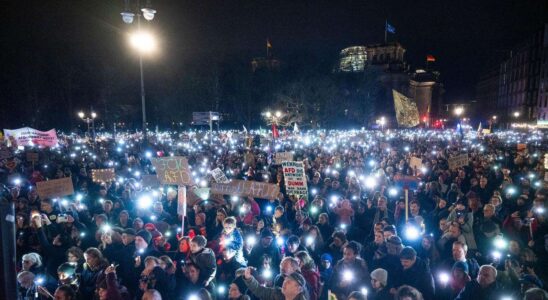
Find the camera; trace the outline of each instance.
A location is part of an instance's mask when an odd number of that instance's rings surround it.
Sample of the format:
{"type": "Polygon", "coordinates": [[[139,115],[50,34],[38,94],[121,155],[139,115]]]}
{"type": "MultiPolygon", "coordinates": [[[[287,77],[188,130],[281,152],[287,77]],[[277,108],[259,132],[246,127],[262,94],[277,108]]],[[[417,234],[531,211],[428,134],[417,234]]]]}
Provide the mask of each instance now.
{"type": "Polygon", "coordinates": [[[60,223],[64,223],[68,222],[68,216],[65,214],[58,214],[57,218],[57,222],[60,223]]]}

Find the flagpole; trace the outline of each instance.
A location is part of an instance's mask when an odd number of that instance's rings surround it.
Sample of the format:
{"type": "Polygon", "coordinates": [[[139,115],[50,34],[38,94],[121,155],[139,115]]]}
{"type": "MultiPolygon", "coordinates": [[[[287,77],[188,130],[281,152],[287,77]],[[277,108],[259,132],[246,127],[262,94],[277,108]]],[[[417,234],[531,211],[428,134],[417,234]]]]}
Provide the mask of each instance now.
{"type": "Polygon", "coordinates": [[[385,20],[385,29],[384,42],[386,45],[387,41],[387,20],[385,20]]]}

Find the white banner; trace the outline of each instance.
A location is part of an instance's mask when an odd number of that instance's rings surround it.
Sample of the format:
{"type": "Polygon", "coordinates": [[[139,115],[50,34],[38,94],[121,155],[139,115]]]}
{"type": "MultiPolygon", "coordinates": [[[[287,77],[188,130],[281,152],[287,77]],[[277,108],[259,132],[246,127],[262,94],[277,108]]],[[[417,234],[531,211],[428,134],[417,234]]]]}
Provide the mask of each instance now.
{"type": "Polygon", "coordinates": [[[55,129],[43,132],[29,127],[17,129],[14,130],[4,129],[4,133],[5,139],[9,146],[17,147],[18,146],[36,146],[53,147],[57,145],[58,141],[55,129]]]}
{"type": "Polygon", "coordinates": [[[308,192],[306,179],[303,162],[286,161],[282,163],[285,185],[287,195],[293,195],[306,199],[308,198],[308,192]]]}

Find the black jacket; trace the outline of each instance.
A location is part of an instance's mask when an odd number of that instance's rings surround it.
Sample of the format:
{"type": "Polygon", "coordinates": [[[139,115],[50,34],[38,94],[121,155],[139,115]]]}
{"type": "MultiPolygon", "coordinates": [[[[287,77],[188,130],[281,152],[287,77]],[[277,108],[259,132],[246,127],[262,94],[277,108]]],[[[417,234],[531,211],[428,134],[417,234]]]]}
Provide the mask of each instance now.
{"type": "Polygon", "coordinates": [[[434,300],[434,283],[433,278],[428,265],[423,260],[416,256],[416,261],[413,266],[408,269],[403,270],[400,275],[396,277],[396,287],[404,285],[409,285],[415,288],[421,292],[425,300],[434,300]]]}
{"type": "Polygon", "coordinates": [[[471,280],[473,281],[468,282],[462,290],[454,300],[498,300],[503,298],[505,291],[502,286],[497,282],[494,283],[487,287],[488,288],[483,289],[476,280],[471,280]]]}

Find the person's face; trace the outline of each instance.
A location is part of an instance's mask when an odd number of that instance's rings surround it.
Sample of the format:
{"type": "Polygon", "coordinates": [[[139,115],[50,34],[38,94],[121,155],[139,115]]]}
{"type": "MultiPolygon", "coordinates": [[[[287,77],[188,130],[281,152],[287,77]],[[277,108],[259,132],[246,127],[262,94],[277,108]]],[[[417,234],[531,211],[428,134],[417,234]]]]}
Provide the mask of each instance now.
{"type": "Polygon", "coordinates": [[[484,187],[486,186],[488,181],[487,180],[486,178],[481,178],[480,181],[480,185],[482,188],[486,188],[484,187]]]}
{"type": "Polygon", "coordinates": [[[429,248],[430,250],[431,244],[431,243],[429,239],[427,238],[423,238],[421,242],[421,244],[423,248],[428,250],[429,248]]]}
{"type": "Polygon", "coordinates": [[[127,222],[129,218],[128,214],[124,213],[122,213],[119,218],[121,222],[127,222]]]}
{"type": "Polygon", "coordinates": [[[287,244],[288,251],[291,253],[295,253],[298,249],[299,248],[299,244],[297,243],[290,243],[292,244],[287,244]]]}
{"type": "Polygon", "coordinates": [[[296,281],[292,279],[286,278],[283,283],[282,288],[282,293],[284,296],[287,295],[296,295],[300,293],[301,289],[301,288],[296,281]]]}
{"type": "Polygon", "coordinates": [[[495,206],[496,206],[496,207],[500,205],[501,203],[500,199],[497,197],[493,197],[492,199],[491,197],[490,203],[495,206]]]}
{"type": "Polygon", "coordinates": [[[322,260],[321,262],[323,267],[326,269],[329,269],[331,265],[331,264],[332,263],[327,260],[322,260]]]}
{"type": "Polygon", "coordinates": [[[486,206],[483,211],[485,219],[486,218],[491,218],[495,213],[494,209],[488,206],[486,206]]]}
{"type": "Polygon", "coordinates": [[[383,231],[383,235],[385,240],[388,240],[391,236],[395,235],[390,231],[383,231]]]}
{"type": "Polygon", "coordinates": [[[225,233],[228,234],[232,233],[234,231],[235,227],[233,224],[224,224],[223,228],[224,228],[225,233]]]}
{"type": "Polygon", "coordinates": [[[283,261],[280,265],[280,269],[282,274],[284,275],[288,275],[294,272],[295,271],[292,266],[290,262],[288,261],[283,261]]]}
{"type": "Polygon", "coordinates": [[[459,227],[455,225],[451,225],[449,228],[449,230],[451,234],[451,236],[455,238],[459,236],[460,235],[460,231],[459,227]]]}
{"type": "Polygon", "coordinates": [[[334,245],[338,247],[342,246],[343,242],[342,243],[341,239],[337,238],[334,238],[333,241],[334,245]]]}
{"type": "Polygon", "coordinates": [[[70,299],[66,296],[65,292],[58,289],[57,289],[54,294],[54,299],[57,300],[68,300],[70,299]]]}
{"type": "Polygon", "coordinates": [[[377,202],[377,205],[379,209],[385,209],[386,207],[386,200],[383,198],[379,198],[377,202]]]}
{"type": "Polygon", "coordinates": [[[32,261],[27,259],[28,260],[22,260],[22,269],[25,271],[29,271],[32,266],[33,266],[33,262],[32,261]]]}
{"type": "Polygon", "coordinates": [[[413,214],[417,214],[419,211],[419,206],[415,203],[414,203],[410,205],[410,209],[413,214]]]}
{"type": "Polygon", "coordinates": [[[78,261],[78,257],[73,254],[74,253],[69,252],[67,255],[67,261],[73,263],[77,263],[78,261]]]}
{"type": "Polygon", "coordinates": [[[481,287],[485,288],[491,284],[496,280],[494,272],[491,270],[487,268],[481,268],[478,274],[477,279],[477,280],[481,287]]]}
{"type": "Polygon", "coordinates": [[[352,249],[350,249],[347,247],[346,247],[343,252],[343,258],[345,262],[351,262],[355,260],[357,256],[352,249]]]}
{"type": "Polygon", "coordinates": [[[268,247],[272,244],[273,238],[270,236],[265,237],[261,238],[261,243],[263,247],[268,247]]]}
{"type": "Polygon", "coordinates": [[[281,210],[276,209],[274,215],[276,218],[280,218],[283,214],[281,210]]]}
{"type": "Polygon", "coordinates": [[[92,255],[84,254],[85,261],[89,266],[93,268],[96,264],[98,260],[97,258],[92,255]]]}
{"type": "Polygon", "coordinates": [[[519,244],[515,241],[510,241],[509,244],[509,252],[515,255],[518,255],[520,252],[520,248],[519,244]]]}
{"type": "Polygon", "coordinates": [[[123,234],[122,235],[122,240],[123,244],[127,246],[129,244],[134,241],[135,238],[136,237],[130,234],[129,235],[125,233],[123,234]]]}
{"type": "Polygon", "coordinates": [[[142,249],[146,249],[148,247],[148,243],[141,237],[140,236],[136,236],[135,239],[135,246],[138,250],[142,249]]]}
{"type": "Polygon", "coordinates": [[[412,267],[415,262],[416,259],[400,259],[401,264],[404,270],[406,270],[412,267]]]}
{"type": "Polygon", "coordinates": [[[371,279],[371,282],[372,288],[376,290],[376,289],[380,289],[382,286],[380,282],[374,279],[371,279]]]}
{"type": "Polygon", "coordinates": [[[384,237],[382,232],[378,231],[376,231],[375,234],[374,242],[377,244],[380,244],[384,242],[384,237]]]}
{"type": "Polygon", "coordinates": [[[192,253],[196,253],[200,251],[201,250],[201,246],[200,248],[199,245],[193,242],[190,242],[190,249],[192,253]]]}
{"type": "Polygon", "coordinates": [[[438,205],[438,207],[443,209],[444,208],[446,207],[447,203],[444,199],[440,199],[438,205]]]}
{"type": "Polygon", "coordinates": [[[452,254],[455,261],[457,261],[464,260],[466,256],[466,252],[464,250],[462,246],[458,245],[453,245],[452,250],[452,254]]]}
{"type": "Polygon", "coordinates": [[[326,224],[327,222],[327,220],[325,216],[323,215],[322,214],[319,218],[319,223],[322,224],[326,224]]]}
{"type": "Polygon", "coordinates": [[[112,210],[112,204],[109,202],[105,202],[103,205],[103,207],[104,211],[109,212],[112,210]]]}
{"type": "Polygon", "coordinates": [[[52,210],[52,206],[48,203],[46,202],[42,202],[40,206],[42,211],[46,212],[50,212],[52,210]]]}
{"type": "Polygon", "coordinates": [[[232,283],[231,285],[230,283],[228,294],[229,298],[234,299],[238,298],[242,295],[239,290],[236,284],[232,283]]]}
{"type": "Polygon", "coordinates": [[[189,279],[192,283],[197,283],[198,281],[199,274],[199,270],[193,266],[188,268],[188,272],[187,272],[189,279]]]}
{"type": "Polygon", "coordinates": [[[444,219],[443,219],[439,221],[439,228],[441,231],[445,231],[447,228],[447,221],[444,219]]]}
{"type": "Polygon", "coordinates": [[[225,217],[226,216],[222,213],[217,213],[216,216],[217,221],[220,222],[224,221],[225,217]]]}

